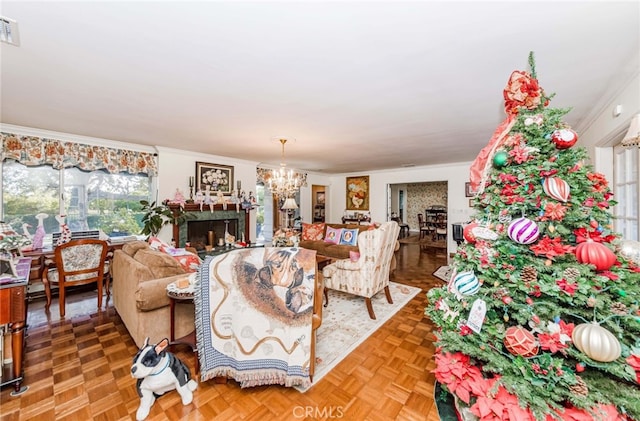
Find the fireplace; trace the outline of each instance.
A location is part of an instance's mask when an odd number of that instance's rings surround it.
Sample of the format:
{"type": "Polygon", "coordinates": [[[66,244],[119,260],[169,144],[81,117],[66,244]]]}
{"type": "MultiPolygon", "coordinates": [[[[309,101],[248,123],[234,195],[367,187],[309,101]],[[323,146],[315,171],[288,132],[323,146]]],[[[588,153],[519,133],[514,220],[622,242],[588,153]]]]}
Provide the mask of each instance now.
{"type": "MultiPolygon", "coordinates": [[[[228,205],[225,211],[222,205],[215,205],[213,212],[207,206],[201,211],[199,205],[193,204],[185,204],[184,211],[187,216],[185,222],[179,225],[174,225],[173,230],[173,237],[176,243],[177,247],[184,247],[188,241],[193,246],[202,246],[210,245],[211,232],[216,246],[220,238],[224,239],[225,229],[239,241],[244,237],[247,242],[249,241],[249,215],[245,210],[241,209],[237,211],[235,205],[228,205]]],[[[178,208],[172,206],[174,213],[178,208]]]]}
{"type": "Polygon", "coordinates": [[[215,247],[222,238],[223,242],[227,231],[238,240],[242,239],[238,232],[238,219],[209,219],[207,220],[186,220],[187,230],[187,234],[186,239],[191,245],[197,249],[201,249],[208,245],[215,247]]]}

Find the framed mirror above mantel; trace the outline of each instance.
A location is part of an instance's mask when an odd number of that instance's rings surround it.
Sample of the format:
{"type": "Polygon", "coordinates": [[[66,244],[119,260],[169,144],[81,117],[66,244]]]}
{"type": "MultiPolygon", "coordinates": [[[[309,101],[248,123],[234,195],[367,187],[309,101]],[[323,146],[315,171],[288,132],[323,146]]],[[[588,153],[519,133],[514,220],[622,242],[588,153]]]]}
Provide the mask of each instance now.
{"type": "MultiPolygon", "coordinates": [[[[244,240],[248,242],[250,230],[249,225],[250,218],[248,212],[241,208],[237,209],[235,204],[228,204],[225,211],[223,204],[219,204],[213,205],[213,212],[208,205],[202,207],[202,211],[199,204],[188,203],[183,206],[183,212],[188,215],[185,221],[181,224],[173,226],[173,238],[177,247],[183,248],[188,241],[191,246],[197,248],[207,246],[213,240],[213,246],[218,244],[219,239],[224,239],[225,229],[239,241],[244,240]]],[[[179,210],[179,205],[170,205],[170,207],[175,214],[179,210]]]]}

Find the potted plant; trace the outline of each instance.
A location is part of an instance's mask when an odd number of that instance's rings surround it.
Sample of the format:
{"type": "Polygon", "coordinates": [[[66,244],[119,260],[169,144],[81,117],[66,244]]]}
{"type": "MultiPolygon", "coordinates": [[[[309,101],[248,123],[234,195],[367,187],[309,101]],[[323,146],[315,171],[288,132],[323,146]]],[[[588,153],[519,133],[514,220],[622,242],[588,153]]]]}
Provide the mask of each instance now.
{"type": "Polygon", "coordinates": [[[183,223],[187,219],[187,215],[182,208],[178,208],[174,211],[166,204],[157,204],[154,202],[149,202],[145,200],[140,200],[141,209],[144,213],[141,221],[144,225],[141,234],[148,236],[156,236],[163,227],[170,224],[179,225],[183,223]]]}

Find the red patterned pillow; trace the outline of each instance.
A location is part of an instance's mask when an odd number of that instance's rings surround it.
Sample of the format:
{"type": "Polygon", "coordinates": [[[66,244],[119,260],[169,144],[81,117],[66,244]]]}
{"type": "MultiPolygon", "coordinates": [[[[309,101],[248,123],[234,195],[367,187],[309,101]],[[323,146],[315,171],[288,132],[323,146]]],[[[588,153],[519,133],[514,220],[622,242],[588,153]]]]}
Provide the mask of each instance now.
{"type": "Polygon", "coordinates": [[[325,225],[325,223],[316,223],[314,224],[302,223],[302,240],[315,241],[319,241],[323,240],[325,225]]]}

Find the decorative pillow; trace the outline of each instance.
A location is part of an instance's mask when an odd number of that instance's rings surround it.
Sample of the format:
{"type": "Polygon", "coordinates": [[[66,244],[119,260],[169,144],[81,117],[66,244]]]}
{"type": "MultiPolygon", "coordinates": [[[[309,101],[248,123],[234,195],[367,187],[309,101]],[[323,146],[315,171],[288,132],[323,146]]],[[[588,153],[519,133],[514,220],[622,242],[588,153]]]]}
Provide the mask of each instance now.
{"type": "Polygon", "coordinates": [[[342,228],[335,228],[328,226],[326,228],[326,234],[323,241],[334,244],[339,244],[342,232],[342,228]]]}
{"type": "Polygon", "coordinates": [[[357,229],[343,229],[341,235],[341,237],[339,243],[341,245],[346,245],[353,246],[357,245],[357,238],[359,230],[357,229]]]}
{"type": "Polygon", "coordinates": [[[149,268],[153,276],[157,278],[161,278],[185,273],[184,268],[172,257],[162,252],[150,249],[140,249],[135,255],[134,259],[141,263],[149,268]]]}
{"type": "Polygon", "coordinates": [[[187,251],[183,249],[173,247],[156,237],[149,237],[149,245],[152,250],[156,250],[167,254],[175,259],[186,272],[194,272],[198,270],[198,268],[202,262],[198,255],[187,251]]]}
{"type": "Polygon", "coordinates": [[[158,251],[167,252],[171,247],[170,245],[164,242],[157,237],[150,237],[148,241],[151,248],[158,251]]]}
{"type": "Polygon", "coordinates": [[[350,259],[352,262],[356,262],[358,261],[360,257],[360,253],[352,250],[350,250],[349,253],[350,259]]]}
{"type": "Polygon", "coordinates": [[[314,224],[302,223],[302,240],[313,241],[319,241],[323,240],[324,231],[325,227],[325,223],[316,223],[314,224]]]}

